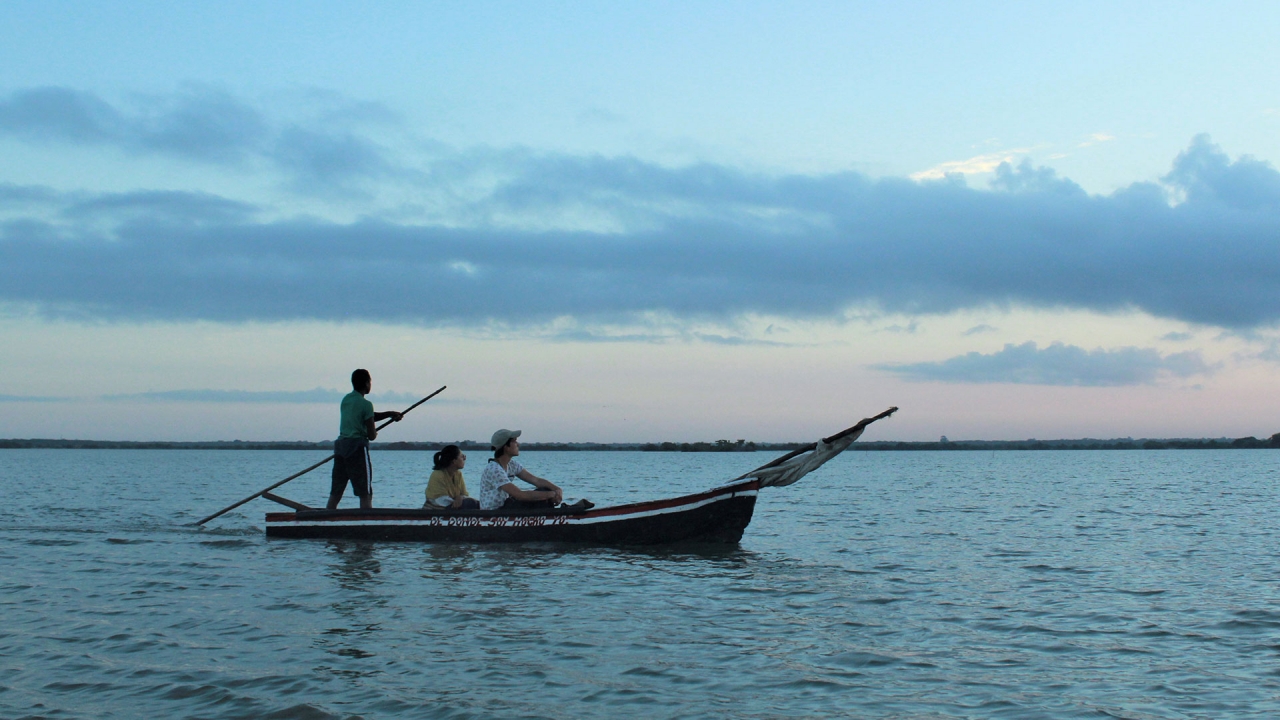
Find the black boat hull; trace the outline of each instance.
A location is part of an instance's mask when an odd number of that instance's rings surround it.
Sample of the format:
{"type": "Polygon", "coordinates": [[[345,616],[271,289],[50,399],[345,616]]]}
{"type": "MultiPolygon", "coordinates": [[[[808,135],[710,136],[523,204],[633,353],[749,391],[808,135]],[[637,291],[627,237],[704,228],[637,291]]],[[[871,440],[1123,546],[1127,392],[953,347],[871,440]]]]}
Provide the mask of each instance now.
{"type": "Polygon", "coordinates": [[[586,510],[442,511],[427,509],[319,510],[267,514],[267,536],[279,538],[322,538],[440,542],[495,543],[563,542],[602,545],[651,545],[683,542],[738,543],[752,518],[759,482],[752,480],[692,495],[651,502],[586,510]]]}

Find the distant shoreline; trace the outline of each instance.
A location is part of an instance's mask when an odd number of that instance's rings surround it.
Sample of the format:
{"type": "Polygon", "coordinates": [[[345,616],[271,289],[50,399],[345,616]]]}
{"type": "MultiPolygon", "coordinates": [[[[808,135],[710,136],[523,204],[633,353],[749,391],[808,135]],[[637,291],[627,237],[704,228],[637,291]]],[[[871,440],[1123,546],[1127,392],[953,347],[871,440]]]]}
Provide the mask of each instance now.
{"type": "MultiPolygon", "coordinates": [[[[990,451],[1013,450],[1154,450],[1177,449],[1280,449],[1280,432],[1268,438],[1164,439],[1138,438],[1054,440],[917,442],[891,441],[857,442],[849,447],[849,451],[990,451]]],[[[172,450],[285,450],[332,451],[332,441],[214,441],[192,442],[69,440],[64,439],[0,439],[0,449],[149,449],[172,450]]],[[[781,443],[718,440],[713,442],[675,443],[522,443],[522,449],[530,451],[603,451],[679,452],[785,452],[808,445],[804,442],[781,443]]],[[[435,451],[447,444],[457,444],[465,450],[488,452],[488,444],[473,441],[442,441],[438,442],[373,442],[371,451],[435,451]]]]}

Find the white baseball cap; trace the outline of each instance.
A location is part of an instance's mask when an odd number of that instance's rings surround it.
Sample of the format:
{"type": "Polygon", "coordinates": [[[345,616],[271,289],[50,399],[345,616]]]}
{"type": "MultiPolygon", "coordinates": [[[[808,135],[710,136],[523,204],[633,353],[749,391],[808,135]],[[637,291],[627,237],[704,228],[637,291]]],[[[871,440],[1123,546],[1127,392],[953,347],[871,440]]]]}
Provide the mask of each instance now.
{"type": "Polygon", "coordinates": [[[503,447],[513,438],[517,438],[521,435],[521,431],[516,430],[501,429],[494,433],[491,439],[491,446],[495,449],[503,447]]]}

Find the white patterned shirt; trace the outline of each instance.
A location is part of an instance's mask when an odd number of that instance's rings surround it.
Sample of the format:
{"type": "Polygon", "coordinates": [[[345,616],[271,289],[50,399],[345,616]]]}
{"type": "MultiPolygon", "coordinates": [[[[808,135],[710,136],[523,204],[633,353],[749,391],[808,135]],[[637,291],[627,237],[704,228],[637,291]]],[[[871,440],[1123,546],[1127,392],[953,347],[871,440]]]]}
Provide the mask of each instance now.
{"type": "Polygon", "coordinates": [[[492,460],[488,462],[480,478],[478,497],[481,509],[500,509],[510,496],[500,487],[514,481],[517,475],[525,469],[516,459],[511,458],[505,471],[498,462],[492,460]]]}

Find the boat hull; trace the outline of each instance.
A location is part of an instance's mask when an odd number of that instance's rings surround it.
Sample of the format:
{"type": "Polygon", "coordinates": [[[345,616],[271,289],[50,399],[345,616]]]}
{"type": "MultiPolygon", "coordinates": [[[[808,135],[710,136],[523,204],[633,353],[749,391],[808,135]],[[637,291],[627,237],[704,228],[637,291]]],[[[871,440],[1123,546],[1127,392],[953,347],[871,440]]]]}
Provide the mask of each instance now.
{"type": "Polygon", "coordinates": [[[497,543],[559,542],[604,545],[651,545],[683,542],[738,543],[752,516],[760,483],[753,480],[696,494],[650,502],[577,511],[550,510],[442,511],[427,509],[318,510],[266,514],[268,537],[285,538],[322,538],[438,542],[497,543]]]}

